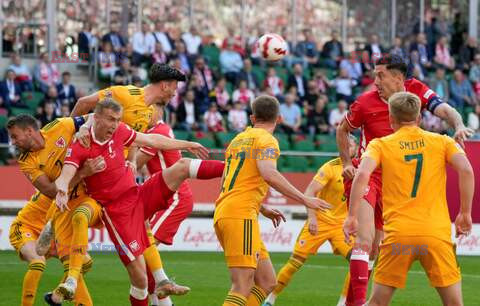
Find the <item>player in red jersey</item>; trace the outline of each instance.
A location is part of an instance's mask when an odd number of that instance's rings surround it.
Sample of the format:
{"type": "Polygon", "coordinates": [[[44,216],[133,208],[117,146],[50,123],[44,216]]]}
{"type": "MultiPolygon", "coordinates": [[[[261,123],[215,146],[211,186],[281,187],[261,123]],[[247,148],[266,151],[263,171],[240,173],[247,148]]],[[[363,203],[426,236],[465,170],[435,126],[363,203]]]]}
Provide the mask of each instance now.
{"type": "MultiPolygon", "coordinates": [[[[435,115],[447,121],[450,126],[455,129],[455,138],[463,147],[463,141],[474,133],[473,131],[465,127],[458,112],[442,100],[436,93],[421,82],[415,79],[406,79],[407,66],[402,58],[394,55],[388,55],[379,59],[375,66],[375,84],[378,89],[361,94],[351,106],[349,112],[337,129],[337,142],[343,165],[343,175],[345,179],[345,193],[349,198],[352,179],[355,174],[355,161],[350,158],[348,148],[349,134],[356,129],[361,129],[361,135],[358,156],[361,156],[369,142],[374,139],[394,133],[389,121],[388,98],[396,92],[407,91],[417,95],[422,103],[422,109],[427,109],[435,115]]],[[[356,234],[350,265],[351,280],[349,296],[346,304],[363,305],[366,301],[366,293],[370,272],[373,267],[373,262],[378,252],[378,247],[383,235],[382,229],[383,225],[381,195],[381,171],[377,169],[371,177],[360,207],[349,207],[349,217],[345,220],[344,229],[346,235],[356,234]]]]}
{"type": "MultiPolygon", "coordinates": [[[[79,142],[75,142],[69,147],[62,172],[56,183],[58,192],[56,199],[57,206],[62,210],[67,208],[68,197],[66,191],[71,180],[78,168],[89,158],[101,157],[104,165],[103,170],[85,179],[87,193],[103,206],[103,220],[111,238],[115,245],[122,261],[126,267],[131,281],[130,300],[132,305],[148,305],[147,298],[147,280],[145,263],[142,254],[149,243],[144,222],[152,216],[157,210],[167,207],[166,199],[172,196],[184,180],[189,177],[206,177],[205,173],[199,173],[203,170],[212,170],[203,165],[211,161],[205,161],[182,159],[173,166],[160,173],[155,174],[141,186],[136,185],[133,171],[127,166],[123,152],[124,148],[132,145],[137,146],[149,146],[164,150],[171,149],[185,149],[202,157],[208,157],[208,151],[198,143],[176,140],[159,135],[138,133],[119,121],[122,115],[122,109],[120,105],[111,99],[106,99],[96,106],[93,125],[90,132],[91,136],[91,145],[89,149],[84,148],[79,142]]],[[[154,276],[157,271],[151,271],[154,276]]]]}
{"type": "MultiPolygon", "coordinates": [[[[149,220],[149,224],[157,245],[161,243],[167,245],[171,245],[180,225],[190,214],[193,208],[193,195],[188,182],[184,181],[180,186],[175,194],[168,199],[168,208],[160,210],[149,220]]],[[[150,175],[160,172],[173,165],[183,157],[179,150],[158,150],[154,148],[144,147],[137,153],[136,160],[136,164],[139,170],[146,164],[150,175]]],[[[148,130],[146,134],[159,134],[171,138],[175,138],[171,127],[161,119],[159,119],[155,126],[148,130]]],[[[155,294],[151,294],[153,286],[152,277],[148,277],[149,284],[150,301],[152,305],[170,305],[169,301],[165,301],[168,297],[161,299],[157,303],[155,294]]],[[[218,177],[221,177],[223,173],[224,161],[218,161],[216,166],[218,177]]],[[[164,111],[162,106],[156,105],[156,114],[158,118],[163,118],[164,111]]]]}

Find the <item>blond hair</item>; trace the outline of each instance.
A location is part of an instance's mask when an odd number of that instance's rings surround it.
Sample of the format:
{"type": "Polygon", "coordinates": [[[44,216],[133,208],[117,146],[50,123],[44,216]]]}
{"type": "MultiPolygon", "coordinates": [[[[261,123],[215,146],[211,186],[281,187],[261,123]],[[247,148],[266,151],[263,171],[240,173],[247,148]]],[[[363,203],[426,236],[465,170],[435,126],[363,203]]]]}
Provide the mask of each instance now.
{"type": "Polygon", "coordinates": [[[411,122],[416,121],[420,114],[421,104],[419,97],[411,93],[407,92],[399,92],[394,94],[390,97],[388,101],[389,105],[389,111],[392,116],[398,123],[411,122]]]}
{"type": "Polygon", "coordinates": [[[104,109],[110,109],[116,113],[117,113],[121,112],[123,108],[122,107],[119,103],[114,100],[114,99],[108,97],[101,100],[96,104],[94,111],[97,114],[102,114],[104,109]]]}

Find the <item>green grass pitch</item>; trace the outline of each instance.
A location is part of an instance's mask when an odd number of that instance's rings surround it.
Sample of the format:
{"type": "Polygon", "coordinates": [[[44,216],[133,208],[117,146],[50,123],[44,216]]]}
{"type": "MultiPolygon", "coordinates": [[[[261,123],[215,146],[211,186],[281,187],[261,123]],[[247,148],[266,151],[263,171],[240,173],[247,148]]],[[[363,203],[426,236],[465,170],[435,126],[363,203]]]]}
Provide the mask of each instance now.
{"type": "MultiPolygon", "coordinates": [[[[230,285],[228,273],[221,253],[193,252],[162,252],[162,258],[168,275],[175,278],[177,282],[192,287],[192,292],[185,296],[173,298],[176,306],[189,305],[195,306],[206,305],[221,305],[230,285]]],[[[328,254],[323,254],[310,258],[305,265],[294,277],[290,285],[277,300],[276,305],[313,305],[336,305],[347,268],[346,262],[342,258],[328,254]]],[[[128,292],[129,286],[126,272],[116,255],[112,253],[93,253],[94,263],[93,269],[86,277],[87,283],[95,305],[129,305],[128,298],[128,292]]],[[[19,305],[22,280],[26,267],[25,263],[19,261],[15,253],[10,251],[1,251],[0,256],[0,305],[19,305]]],[[[392,305],[440,305],[440,301],[434,289],[429,286],[428,281],[417,262],[409,273],[406,289],[398,291],[395,296],[392,305]]],[[[463,276],[463,291],[465,305],[480,305],[480,296],[477,292],[480,288],[480,257],[459,257],[459,263],[461,267],[463,276]]],[[[35,305],[43,305],[43,293],[52,289],[57,283],[61,276],[62,270],[59,261],[55,259],[50,259],[41,281],[35,305]]],[[[273,253],[271,257],[277,272],[290,256],[286,253],[273,253]]]]}

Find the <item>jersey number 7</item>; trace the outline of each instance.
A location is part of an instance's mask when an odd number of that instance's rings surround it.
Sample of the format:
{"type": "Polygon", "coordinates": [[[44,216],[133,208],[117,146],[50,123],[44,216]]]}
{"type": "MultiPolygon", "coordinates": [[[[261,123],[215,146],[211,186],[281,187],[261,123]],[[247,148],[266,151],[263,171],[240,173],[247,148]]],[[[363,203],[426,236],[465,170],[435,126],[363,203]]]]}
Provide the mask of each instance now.
{"type": "MultiPolygon", "coordinates": [[[[237,166],[230,181],[230,183],[227,191],[230,191],[233,187],[237,178],[238,174],[244,163],[246,157],[246,153],[247,152],[243,151],[236,154],[236,159],[240,159],[237,166]]],[[[230,155],[227,160],[227,168],[226,170],[224,186],[222,188],[222,193],[225,189],[225,185],[227,181],[227,179],[230,173],[230,166],[232,158],[232,155],[230,155]]]]}
{"type": "Polygon", "coordinates": [[[405,155],[404,158],[405,161],[408,162],[415,160],[417,161],[416,164],[415,174],[413,186],[411,193],[411,197],[414,198],[416,197],[421,175],[423,163],[423,154],[419,153],[421,154],[417,154],[405,155]]]}

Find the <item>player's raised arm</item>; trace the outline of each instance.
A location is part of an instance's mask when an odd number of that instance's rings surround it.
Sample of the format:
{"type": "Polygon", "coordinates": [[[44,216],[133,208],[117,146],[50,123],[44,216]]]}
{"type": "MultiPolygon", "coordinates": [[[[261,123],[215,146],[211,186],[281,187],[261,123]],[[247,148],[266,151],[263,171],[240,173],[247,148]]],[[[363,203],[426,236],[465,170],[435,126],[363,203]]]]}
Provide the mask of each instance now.
{"type": "Polygon", "coordinates": [[[71,113],[71,117],[74,117],[86,114],[93,109],[94,109],[99,100],[99,97],[98,92],[93,94],[79,98],[73,109],[71,113]]]}
{"type": "Polygon", "coordinates": [[[464,142],[467,138],[471,137],[474,133],[472,129],[465,127],[461,115],[452,107],[446,103],[440,103],[434,110],[434,115],[435,115],[444,120],[455,130],[454,138],[464,149],[464,142]]]}
{"type": "Polygon", "coordinates": [[[352,161],[349,146],[350,148],[350,133],[355,130],[348,124],[346,117],[344,118],[337,128],[336,133],[336,139],[340,157],[342,161],[343,167],[343,171],[342,175],[347,179],[352,179],[355,174],[355,169],[352,164],[352,161]]]}
{"type": "Polygon", "coordinates": [[[324,210],[332,207],[326,202],[320,199],[313,197],[308,197],[306,196],[296,188],[277,170],[275,161],[267,159],[265,160],[259,158],[256,162],[259,171],[264,180],[272,187],[276,190],[282,194],[295,200],[310,208],[324,210]]]}
{"type": "Polygon", "coordinates": [[[201,158],[208,158],[208,150],[200,144],[198,143],[180,140],[174,139],[157,134],[151,134],[137,133],[136,137],[132,145],[140,147],[145,147],[143,146],[152,147],[161,150],[187,150],[201,158]]]}

